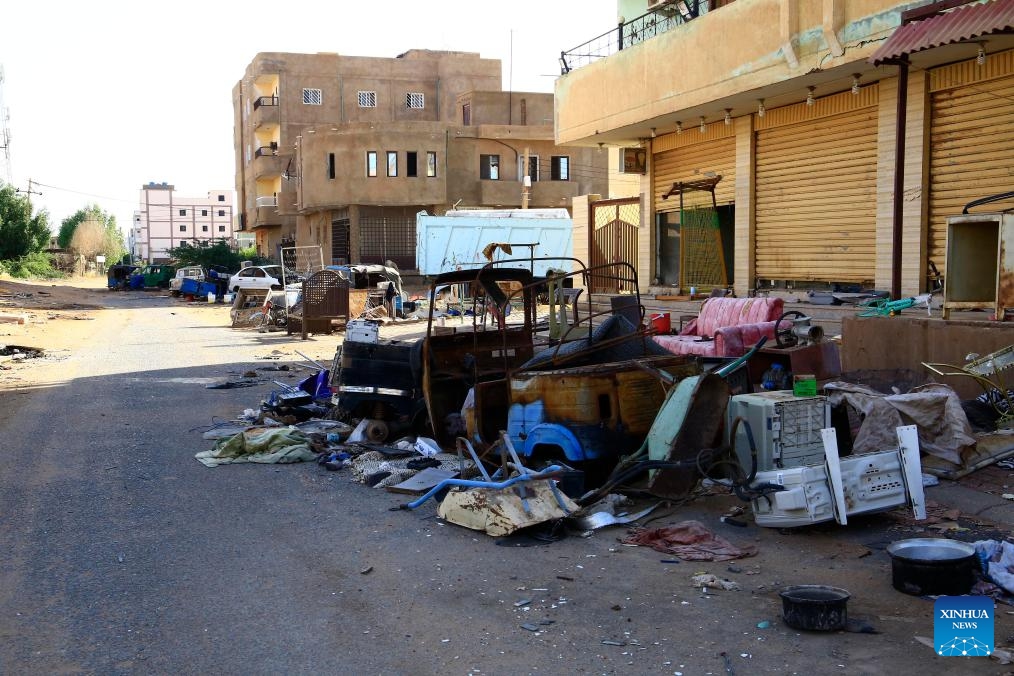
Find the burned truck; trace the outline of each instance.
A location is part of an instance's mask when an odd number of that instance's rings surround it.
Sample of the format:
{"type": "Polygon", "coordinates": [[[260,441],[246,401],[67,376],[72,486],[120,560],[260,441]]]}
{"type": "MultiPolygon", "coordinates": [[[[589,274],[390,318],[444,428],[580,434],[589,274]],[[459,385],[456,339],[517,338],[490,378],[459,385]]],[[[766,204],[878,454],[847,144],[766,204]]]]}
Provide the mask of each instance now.
{"type": "Polygon", "coordinates": [[[432,289],[460,285],[471,304],[456,310],[473,321],[454,328],[438,326],[432,302],[426,338],[413,341],[380,339],[377,325],[369,322],[350,322],[345,340],[336,353],[332,371],[333,400],[338,417],[368,420],[366,431],[368,439],[379,441],[409,433],[422,434],[446,441],[463,432],[459,421],[463,402],[472,386],[493,379],[504,379],[509,369],[532,357],[535,305],[531,271],[515,268],[492,267],[446,273],[436,277],[432,289]],[[514,309],[511,293],[527,289],[518,309],[514,309]]]}

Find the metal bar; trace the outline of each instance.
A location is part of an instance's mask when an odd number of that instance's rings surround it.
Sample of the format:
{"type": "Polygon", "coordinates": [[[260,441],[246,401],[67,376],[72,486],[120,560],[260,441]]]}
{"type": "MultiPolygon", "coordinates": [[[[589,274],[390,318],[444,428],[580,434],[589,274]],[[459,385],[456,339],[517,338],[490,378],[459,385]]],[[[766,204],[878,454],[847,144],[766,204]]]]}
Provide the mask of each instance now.
{"type": "Polygon", "coordinates": [[[406,509],[415,509],[446,488],[451,486],[469,488],[486,488],[498,490],[509,487],[520,482],[553,478],[557,476],[564,470],[560,465],[551,465],[544,470],[538,473],[519,474],[504,481],[493,483],[484,481],[460,479],[445,479],[421,497],[402,506],[406,509]]]}

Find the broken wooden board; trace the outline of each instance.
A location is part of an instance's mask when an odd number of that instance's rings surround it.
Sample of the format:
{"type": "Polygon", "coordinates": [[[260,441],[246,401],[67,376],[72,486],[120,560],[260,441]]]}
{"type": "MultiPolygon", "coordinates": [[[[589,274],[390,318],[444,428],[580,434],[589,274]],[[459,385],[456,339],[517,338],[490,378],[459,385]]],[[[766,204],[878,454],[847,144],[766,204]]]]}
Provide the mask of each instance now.
{"type": "Polygon", "coordinates": [[[501,537],[526,527],[562,518],[577,511],[578,507],[560,491],[554,492],[547,479],[519,483],[502,489],[477,488],[461,491],[453,491],[446,496],[438,508],[438,515],[447,521],[470,529],[484,531],[490,536],[501,537]],[[523,501],[518,494],[519,489],[528,497],[523,501]],[[566,511],[558,504],[557,495],[563,502],[566,511]]]}
{"type": "Polygon", "coordinates": [[[977,439],[975,446],[965,449],[962,453],[962,465],[956,465],[935,456],[924,454],[921,459],[923,472],[942,478],[950,480],[955,480],[1007,457],[1014,456],[1014,434],[995,433],[979,434],[975,435],[977,439]]]}

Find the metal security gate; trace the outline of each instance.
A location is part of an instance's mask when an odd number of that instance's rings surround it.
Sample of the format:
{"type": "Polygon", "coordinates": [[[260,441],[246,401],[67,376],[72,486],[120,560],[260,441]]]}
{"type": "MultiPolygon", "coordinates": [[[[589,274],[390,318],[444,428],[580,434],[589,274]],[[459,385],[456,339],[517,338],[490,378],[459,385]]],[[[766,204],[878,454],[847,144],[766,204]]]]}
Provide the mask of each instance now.
{"type": "MultiPolygon", "coordinates": [[[[695,181],[720,176],[724,178],[715,186],[715,201],[719,204],[730,204],[734,202],[735,178],[735,138],[729,137],[695,143],[691,145],[680,145],[674,149],[655,153],[653,157],[653,202],[656,213],[679,212],[679,199],[661,197],[671,190],[674,183],[695,181]]],[[[702,136],[698,130],[689,130],[679,135],[669,135],[656,145],[663,147],[669,146],[670,137],[677,138],[670,142],[683,144],[682,137],[702,136]]],[[[709,129],[708,133],[732,133],[731,126],[722,125],[720,129],[709,129]]],[[[708,196],[699,198],[710,206],[712,197],[708,196]]]]}
{"type": "MultiPolygon", "coordinates": [[[[637,269],[637,250],[640,219],[640,201],[637,197],[598,201],[591,204],[591,228],[589,246],[590,256],[589,267],[618,262],[625,262],[637,269]]],[[[631,282],[618,280],[610,277],[593,275],[589,281],[592,293],[616,293],[637,291],[631,282]]]]}
{"type": "MultiPolygon", "coordinates": [[[[984,66],[978,66],[974,60],[933,70],[930,74],[931,99],[929,224],[927,256],[941,274],[945,271],[946,259],[947,217],[961,214],[964,205],[975,199],[1014,190],[1014,51],[991,55],[984,66]]],[[[989,206],[989,211],[1014,207],[1014,202],[1006,201],[989,206]]]]}
{"type": "Polygon", "coordinates": [[[331,263],[334,265],[345,265],[350,263],[350,218],[342,218],[332,221],[331,227],[331,263]]]}
{"type": "Polygon", "coordinates": [[[416,231],[414,217],[361,216],[360,221],[360,262],[384,264],[387,260],[391,260],[402,270],[416,268],[416,231]]]}
{"type": "Polygon", "coordinates": [[[802,104],[769,111],[765,118],[757,120],[755,274],[757,281],[776,280],[862,283],[875,279],[877,140],[877,87],[866,87],[857,95],[847,92],[817,100],[813,107],[802,104]]]}

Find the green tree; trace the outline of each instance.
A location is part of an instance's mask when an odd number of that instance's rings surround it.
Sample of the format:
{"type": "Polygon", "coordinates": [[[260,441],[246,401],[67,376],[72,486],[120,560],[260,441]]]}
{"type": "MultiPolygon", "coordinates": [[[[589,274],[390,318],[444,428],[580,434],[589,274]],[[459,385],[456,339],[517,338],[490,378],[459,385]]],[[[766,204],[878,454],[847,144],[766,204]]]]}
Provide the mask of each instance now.
{"type": "Polygon", "coordinates": [[[108,264],[118,261],[126,251],[122,233],[117,226],[115,216],[107,213],[96,204],[90,204],[62,221],[57,238],[58,245],[62,248],[74,248],[80,253],[90,258],[98,254],[104,254],[108,264]]]}
{"type": "Polygon", "coordinates": [[[31,254],[40,252],[48,243],[50,236],[48,213],[42,209],[33,216],[30,202],[27,196],[18,195],[12,186],[0,183],[0,260],[18,259],[31,254]]]}
{"type": "Polygon", "coordinates": [[[183,245],[168,250],[166,254],[181,267],[186,266],[201,266],[206,268],[219,267],[232,271],[239,270],[241,261],[252,259],[255,265],[266,264],[268,260],[257,257],[251,258],[235,251],[223,239],[209,244],[207,241],[200,241],[195,245],[183,245]]]}

